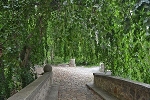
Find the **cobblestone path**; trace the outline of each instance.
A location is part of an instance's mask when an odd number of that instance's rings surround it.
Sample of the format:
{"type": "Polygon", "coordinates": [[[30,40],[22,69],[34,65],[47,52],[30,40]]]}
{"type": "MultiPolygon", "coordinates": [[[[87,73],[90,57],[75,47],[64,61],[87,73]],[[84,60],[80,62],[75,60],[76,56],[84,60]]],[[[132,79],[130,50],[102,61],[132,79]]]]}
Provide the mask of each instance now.
{"type": "Polygon", "coordinates": [[[102,100],[101,98],[92,91],[90,90],[86,87],[86,83],[94,82],[93,81],[93,73],[89,71],[85,70],[83,69],[85,68],[73,67],[53,67],[53,80],[54,84],[58,84],[59,85],[58,100],[102,100]]]}

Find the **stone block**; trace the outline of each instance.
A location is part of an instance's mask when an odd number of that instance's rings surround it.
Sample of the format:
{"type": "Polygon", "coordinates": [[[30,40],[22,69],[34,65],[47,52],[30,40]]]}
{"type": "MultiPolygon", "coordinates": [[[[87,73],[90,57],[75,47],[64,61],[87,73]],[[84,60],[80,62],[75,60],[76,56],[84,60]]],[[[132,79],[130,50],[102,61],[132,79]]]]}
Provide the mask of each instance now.
{"type": "Polygon", "coordinates": [[[105,68],[104,63],[100,63],[99,71],[102,72],[106,71],[105,70],[105,68]]]}
{"type": "Polygon", "coordinates": [[[76,67],[75,60],[76,59],[70,59],[70,61],[69,66],[72,67],[76,67]]]}

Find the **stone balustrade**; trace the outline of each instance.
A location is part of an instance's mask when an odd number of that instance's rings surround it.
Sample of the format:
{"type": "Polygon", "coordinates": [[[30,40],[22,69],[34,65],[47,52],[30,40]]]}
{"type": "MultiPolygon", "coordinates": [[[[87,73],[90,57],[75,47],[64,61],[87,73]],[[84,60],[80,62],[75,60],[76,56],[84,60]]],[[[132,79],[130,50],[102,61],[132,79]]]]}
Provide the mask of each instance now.
{"type": "Polygon", "coordinates": [[[106,75],[98,73],[94,73],[93,76],[94,74],[94,84],[95,86],[100,88],[106,91],[112,95],[120,100],[150,100],[150,85],[148,84],[137,82],[122,78],[118,77],[110,76],[111,75],[106,75]]]}
{"type": "Polygon", "coordinates": [[[27,86],[11,97],[7,99],[10,100],[44,100],[47,95],[49,88],[52,84],[53,83],[52,78],[53,74],[52,76],[52,67],[50,65],[46,65],[44,68],[44,72],[45,72],[43,75],[27,86]]]}

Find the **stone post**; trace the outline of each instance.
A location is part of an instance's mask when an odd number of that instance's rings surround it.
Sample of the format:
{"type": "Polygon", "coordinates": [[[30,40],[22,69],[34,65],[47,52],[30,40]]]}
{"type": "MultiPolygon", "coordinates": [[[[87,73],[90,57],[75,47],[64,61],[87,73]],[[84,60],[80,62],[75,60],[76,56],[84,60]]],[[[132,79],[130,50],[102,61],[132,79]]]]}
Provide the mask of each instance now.
{"type": "Polygon", "coordinates": [[[76,67],[75,60],[76,59],[70,59],[70,61],[69,66],[72,67],[76,67]]]}
{"type": "Polygon", "coordinates": [[[46,64],[43,69],[45,74],[47,72],[48,72],[52,73],[50,75],[50,79],[49,77],[50,81],[49,85],[53,84],[53,75],[52,70],[52,66],[48,64],[46,64]]]}
{"type": "Polygon", "coordinates": [[[100,63],[99,71],[102,72],[106,71],[105,70],[105,68],[104,63],[100,63]]]}

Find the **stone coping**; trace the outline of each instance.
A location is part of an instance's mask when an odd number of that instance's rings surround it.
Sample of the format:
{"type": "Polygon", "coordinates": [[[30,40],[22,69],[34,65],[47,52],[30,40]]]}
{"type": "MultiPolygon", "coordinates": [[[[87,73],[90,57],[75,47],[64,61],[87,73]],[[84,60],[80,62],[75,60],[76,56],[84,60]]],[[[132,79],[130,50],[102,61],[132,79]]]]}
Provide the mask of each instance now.
{"type": "MultiPolygon", "coordinates": [[[[108,77],[110,81],[111,79],[114,80],[122,82],[125,82],[123,83],[130,85],[128,86],[132,85],[133,87],[133,85],[141,87],[144,89],[148,89],[150,93],[150,84],[148,84],[140,82],[127,79],[115,76],[107,75],[100,73],[94,73],[92,74],[96,77],[102,77],[107,79],[108,77]]],[[[139,89],[140,89],[140,88],[139,87],[139,89]]]]}
{"type": "Polygon", "coordinates": [[[104,100],[118,100],[118,99],[106,91],[100,88],[95,86],[94,83],[90,83],[86,84],[87,87],[92,90],[97,94],[104,100]]]}
{"type": "Polygon", "coordinates": [[[94,77],[94,85],[97,87],[102,89],[111,94],[120,100],[150,100],[150,84],[143,83],[127,79],[119,77],[108,75],[97,73],[93,73],[94,77]]]}
{"type": "Polygon", "coordinates": [[[45,100],[58,100],[58,95],[59,85],[55,85],[57,84],[53,85],[50,87],[49,86],[49,90],[46,92],[48,92],[46,98],[45,96],[45,100]]]}
{"type": "Polygon", "coordinates": [[[17,93],[15,94],[11,97],[6,100],[29,100],[30,99],[39,92],[40,88],[42,87],[52,74],[52,72],[48,72],[46,73],[45,73],[40,77],[34,81],[24,88],[17,93]]]}

